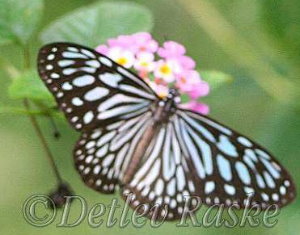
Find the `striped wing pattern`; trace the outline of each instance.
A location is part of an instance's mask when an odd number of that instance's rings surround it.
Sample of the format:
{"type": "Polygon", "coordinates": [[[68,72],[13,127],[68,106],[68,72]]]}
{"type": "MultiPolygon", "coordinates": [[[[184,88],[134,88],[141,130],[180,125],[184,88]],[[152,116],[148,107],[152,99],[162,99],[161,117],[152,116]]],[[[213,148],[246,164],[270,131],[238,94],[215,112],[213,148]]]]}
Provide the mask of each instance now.
{"type": "MultiPolygon", "coordinates": [[[[164,218],[171,220],[180,218],[185,206],[185,197],[187,197],[195,194],[196,190],[193,175],[190,173],[193,168],[189,163],[189,159],[185,154],[180,145],[180,141],[174,128],[175,124],[172,120],[168,123],[163,125],[155,137],[150,144],[143,159],[143,163],[134,176],[132,180],[129,184],[124,186],[122,194],[125,200],[131,199],[130,203],[131,207],[135,208],[140,207],[140,203],[145,205],[140,208],[140,213],[147,213],[147,217],[152,217],[160,219],[164,218]]],[[[189,204],[189,209],[193,209],[198,203],[197,201],[191,200],[189,204]]]]}
{"type": "Polygon", "coordinates": [[[78,130],[91,130],[100,126],[104,126],[110,123],[130,118],[138,115],[147,111],[152,101],[157,99],[156,95],[146,83],[123,67],[117,64],[105,56],[98,53],[93,50],[75,44],[67,43],[55,43],[44,46],[40,51],[38,59],[38,69],[41,77],[48,88],[54,95],[59,106],[65,114],[68,120],[73,127],[78,130]]]}
{"type": "Polygon", "coordinates": [[[200,207],[200,202],[209,205],[222,204],[226,207],[233,205],[243,208],[247,205],[256,205],[262,209],[274,204],[283,207],[295,198],[295,187],[287,171],[263,148],[247,138],[207,117],[185,110],[178,110],[177,114],[173,116],[168,124],[164,125],[147,150],[143,163],[131,182],[123,188],[123,198],[131,197],[131,207],[136,208],[150,217],[172,220],[181,218],[182,214],[186,209],[193,210],[200,207]],[[142,208],[140,204],[146,204],[142,208]],[[159,210],[155,211],[156,206],[159,210]]]}
{"type": "Polygon", "coordinates": [[[84,132],[76,145],[74,151],[75,166],[80,174],[83,181],[90,187],[102,193],[114,193],[116,186],[118,186],[119,180],[124,175],[124,170],[128,165],[133,152],[140,139],[148,125],[148,123],[152,121],[151,112],[146,113],[130,119],[116,122],[107,126],[95,129],[90,132],[84,132]]]}
{"type": "Polygon", "coordinates": [[[275,204],[281,207],[292,201],[295,196],[295,187],[289,174],[269,152],[248,138],[224,126],[209,118],[190,111],[182,110],[178,110],[177,114],[176,123],[177,128],[182,140],[181,144],[186,146],[186,152],[194,168],[193,173],[197,178],[197,194],[208,204],[217,204],[221,203],[229,206],[234,203],[238,205],[242,208],[248,203],[246,199],[251,196],[251,204],[257,204],[263,209],[270,205],[275,204]]]}

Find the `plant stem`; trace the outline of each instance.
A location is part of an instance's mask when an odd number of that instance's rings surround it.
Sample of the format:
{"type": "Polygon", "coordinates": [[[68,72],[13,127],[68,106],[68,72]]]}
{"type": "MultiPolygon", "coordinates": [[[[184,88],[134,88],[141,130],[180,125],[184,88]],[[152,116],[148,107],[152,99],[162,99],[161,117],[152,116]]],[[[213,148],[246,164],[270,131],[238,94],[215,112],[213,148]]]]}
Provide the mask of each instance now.
{"type": "Polygon", "coordinates": [[[246,68],[252,74],[251,78],[253,78],[268,94],[274,98],[284,102],[290,102],[295,99],[296,94],[295,85],[280,74],[256,52],[255,48],[243,37],[235,29],[225,18],[211,2],[206,0],[177,0],[210,37],[238,64],[242,67],[246,68]]]}
{"type": "Polygon", "coordinates": [[[23,49],[24,58],[24,62],[22,63],[24,63],[24,67],[25,69],[29,69],[30,67],[30,63],[31,65],[30,60],[30,51],[29,46],[24,46],[23,49]]]}
{"type": "Polygon", "coordinates": [[[23,102],[24,105],[29,114],[28,115],[38,137],[45,151],[46,155],[55,174],[58,184],[60,184],[62,183],[62,179],[60,175],[57,167],[55,163],[54,158],[52,154],[44,136],[34,115],[30,113],[30,105],[28,99],[24,99],[23,102]]]}
{"type": "MultiPolygon", "coordinates": [[[[54,172],[56,178],[59,185],[62,183],[62,179],[59,172],[54,160],[54,158],[49,147],[47,142],[43,134],[35,116],[31,113],[30,112],[30,104],[28,99],[24,99],[23,102],[25,108],[28,112],[28,115],[38,137],[44,149],[49,162],[54,172]]],[[[24,61],[24,67],[25,69],[29,69],[30,67],[30,53],[28,45],[23,47],[24,61]]]]}

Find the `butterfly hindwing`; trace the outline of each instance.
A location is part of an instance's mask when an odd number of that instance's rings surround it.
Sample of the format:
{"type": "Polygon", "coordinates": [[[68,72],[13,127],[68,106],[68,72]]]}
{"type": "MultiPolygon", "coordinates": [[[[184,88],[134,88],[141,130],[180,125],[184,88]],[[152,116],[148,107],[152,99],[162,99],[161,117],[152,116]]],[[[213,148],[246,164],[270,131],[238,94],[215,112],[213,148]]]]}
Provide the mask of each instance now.
{"type": "Polygon", "coordinates": [[[140,213],[145,213],[148,217],[152,217],[154,212],[156,217],[160,219],[174,220],[180,218],[186,209],[193,212],[200,208],[201,202],[208,205],[223,204],[226,208],[234,204],[240,208],[244,208],[247,203],[255,204],[262,209],[274,204],[280,207],[284,206],[293,200],[295,196],[295,188],[291,178],[285,169],[263,148],[247,138],[207,117],[185,110],[177,110],[176,114],[170,117],[169,122],[161,127],[158,133],[149,146],[139,168],[130,183],[124,186],[122,194],[125,199],[131,198],[131,207],[140,209],[140,213]],[[147,212],[144,207],[140,208],[140,204],[146,205],[147,212]],[[155,212],[156,207],[161,208],[155,212]]]}
{"type": "Polygon", "coordinates": [[[91,130],[94,128],[135,116],[147,111],[151,102],[157,99],[156,95],[144,81],[130,72],[122,66],[117,64],[105,56],[91,49],[71,43],[55,43],[44,46],[40,51],[38,58],[38,69],[41,77],[48,88],[54,95],[59,106],[65,114],[68,120],[75,129],[80,130],[91,130]]]}
{"type": "Polygon", "coordinates": [[[122,195],[124,199],[130,201],[130,206],[134,208],[139,208],[141,213],[145,213],[149,217],[153,217],[157,219],[163,219],[172,220],[180,218],[185,208],[192,210],[198,205],[198,202],[188,197],[195,195],[196,187],[192,173],[192,167],[188,164],[189,158],[185,156],[174,128],[174,124],[171,120],[171,122],[162,126],[155,137],[152,140],[147,149],[140,166],[130,182],[123,187],[122,195]],[[145,205],[141,209],[140,205],[145,205]],[[146,207],[147,211],[143,211],[146,207]]]}
{"type": "Polygon", "coordinates": [[[90,132],[84,132],[76,144],[74,151],[74,156],[75,166],[81,176],[82,180],[90,187],[98,191],[105,193],[113,193],[116,187],[119,183],[119,179],[123,177],[124,171],[130,163],[130,159],[136,146],[148,125],[151,120],[151,113],[150,111],[136,117],[126,120],[119,121],[109,125],[95,129],[90,132]]]}

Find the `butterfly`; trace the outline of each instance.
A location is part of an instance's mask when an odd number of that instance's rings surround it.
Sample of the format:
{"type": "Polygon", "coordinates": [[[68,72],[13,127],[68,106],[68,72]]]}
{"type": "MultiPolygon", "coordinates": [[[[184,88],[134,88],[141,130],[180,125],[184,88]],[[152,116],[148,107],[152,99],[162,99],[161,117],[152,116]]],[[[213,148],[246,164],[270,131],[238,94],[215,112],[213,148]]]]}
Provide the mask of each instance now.
{"type": "Polygon", "coordinates": [[[74,149],[74,159],[76,168],[85,184],[101,193],[112,194],[118,189],[125,200],[131,194],[130,206],[147,216],[151,216],[155,213],[150,208],[157,205],[164,209],[158,211],[156,216],[170,220],[179,219],[187,208],[196,208],[196,203],[186,204],[186,197],[198,196],[207,205],[223,204],[228,207],[234,204],[242,208],[246,207],[248,195],[251,194],[252,204],[257,204],[262,210],[273,204],[282,207],[291,202],[296,196],[295,186],[287,170],[263,147],[228,127],[208,117],[179,107],[180,100],[178,91],[172,88],[166,98],[159,98],[144,80],[107,57],[89,48],[71,43],[52,43],[41,48],[38,57],[38,70],[40,76],[52,94],[71,125],[82,134],[74,149]]]}

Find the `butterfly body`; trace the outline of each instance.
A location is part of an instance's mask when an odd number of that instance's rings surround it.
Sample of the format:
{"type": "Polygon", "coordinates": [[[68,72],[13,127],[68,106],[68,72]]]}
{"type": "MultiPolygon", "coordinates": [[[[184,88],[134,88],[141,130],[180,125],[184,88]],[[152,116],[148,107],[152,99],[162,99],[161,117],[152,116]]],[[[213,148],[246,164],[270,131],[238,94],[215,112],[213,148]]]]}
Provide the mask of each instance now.
{"type": "Polygon", "coordinates": [[[169,118],[173,115],[180,100],[178,91],[174,88],[171,88],[167,97],[158,101],[153,107],[152,111],[153,121],[145,131],[141,138],[141,139],[136,148],[130,161],[131,163],[126,170],[124,175],[124,179],[122,179],[122,183],[125,184],[129,183],[132,177],[140,165],[142,158],[145,154],[145,152],[149,146],[149,144],[153,138],[154,135],[156,135],[161,126],[169,121],[169,118]]]}
{"type": "MultiPolygon", "coordinates": [[[[179,107],[179,95],[177,89],[170,89],[168,96],[162,99],[139,77],[106,57],[89,48],[69,43],[55,43],[44,46],[40,51],[38,61],[39,74],[48,88],[52,92],[70,124],[82,134],[74,148],[75,166],[85,184],[97,191],[104,193],[114,193],[119,187],[123,197],[129,193],[134,194],[130,206],[136,209],[141,203],[149,209],[155,205],[168,206],[168,211],[161,212],[160,216],[167,216],[168,220],[179,219],[186,207],[185,197],[198,196],[206,205],[222,204],[229,206],[235,204],[242,208],[246,207],[246,199],[251,195],[252,203],[264,209],[273,204],[282,207],[291,202],[296,196],[296,190],[290,174],[267,150],[247,137],[210,118],[179,107]]],[[[197,207],[192,202],[191,207],[197,207]]],[[[150,212],[145,214],[151,216],[150,212]]]]}

